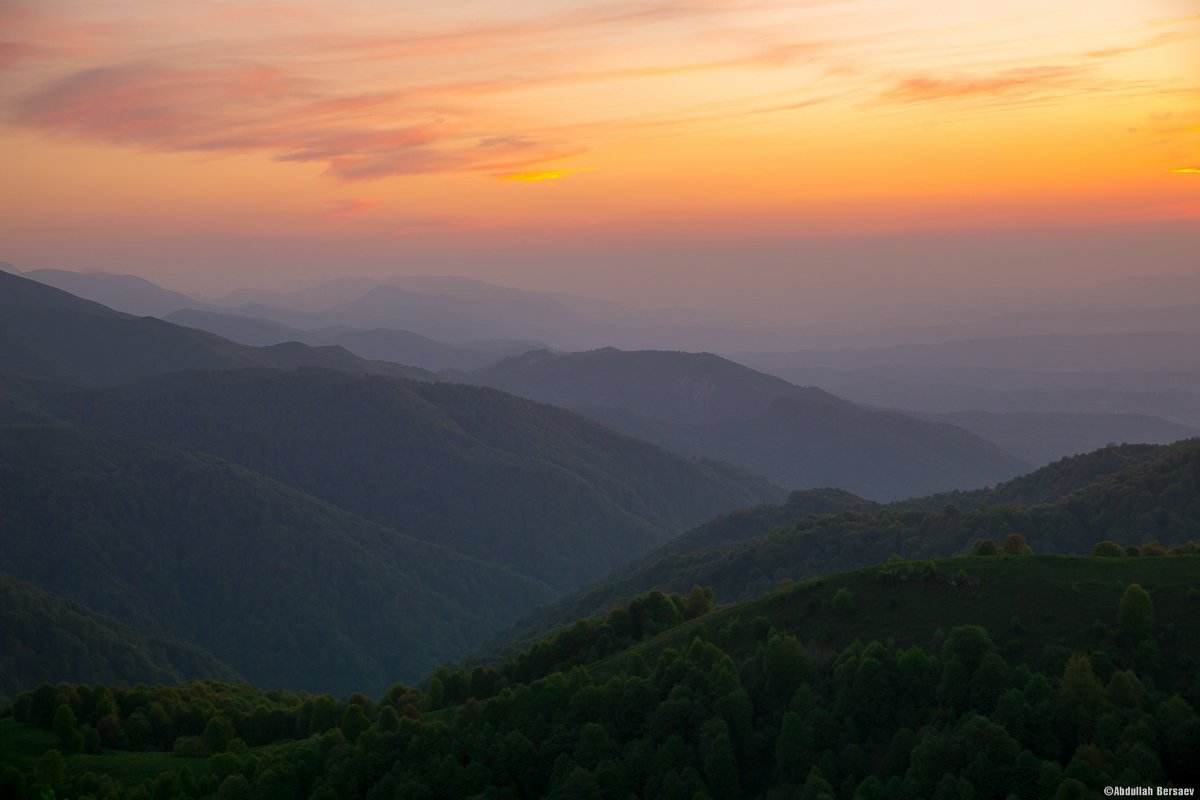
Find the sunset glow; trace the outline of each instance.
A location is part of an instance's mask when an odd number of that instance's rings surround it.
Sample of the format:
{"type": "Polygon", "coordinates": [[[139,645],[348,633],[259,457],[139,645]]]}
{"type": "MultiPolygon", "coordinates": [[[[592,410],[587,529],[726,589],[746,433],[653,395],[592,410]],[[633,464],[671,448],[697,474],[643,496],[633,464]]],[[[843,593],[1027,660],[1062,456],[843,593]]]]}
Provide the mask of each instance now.
{"type": "Polygon", "coordinates": [[[1197,218],[1197,186],[1176,178],[1200,157],[1200,20],[1187,0],[979,4],[889,0],[584,2],[508,4],[482,0],[438,6],[356,0],[352,3],[219,1],[191,3],[19,1],[0,4],[0,146],[4,257],[36,266],[165,262],[169,254],[148,252],[142,237],[337,241],[368,249],[403,245],[407,237],[468,236],[486,251],[500,230],[576,238],[602,227],[607,241],[632,241],[658,232],[727,238],[788,235],[1126,223],[1197,218]]]}

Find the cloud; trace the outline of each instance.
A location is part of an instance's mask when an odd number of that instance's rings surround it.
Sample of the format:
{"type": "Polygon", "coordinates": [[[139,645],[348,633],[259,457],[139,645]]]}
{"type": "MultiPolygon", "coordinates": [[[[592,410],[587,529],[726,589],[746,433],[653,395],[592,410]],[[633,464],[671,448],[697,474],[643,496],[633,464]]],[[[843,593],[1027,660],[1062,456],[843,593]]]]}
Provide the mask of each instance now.
{"type": "Polygon", "coordinates": [[[237,62],[201,68],[185,69],[144,61],[78,71],[48,83],[18,102],[10,119],[17,124],[60,135],[168,150],[241,150],[261,146],[262,134],[271,125],[271,113],[288,104],[303,100],[312,83],[260,64],[237,62]]]}
{"type": "Polygon", "coordinates": [[[884,98],[898,102],[919,102],[968,100],[1001,96],[1028,95],[1052,89],[1060,89],[1077,81],[1080,76],[1080,68],[1065,66],[1041,66],[1011,69],[985,75],[940,77],[918,76],[902,80],[884,93],[884,98]]]}
{"type": "Polygon", "coordinates": [[[360,215],[377,206],[379,201],[375,199],[355,198],[332,201],[328,201],[328,208],[323,216],[328,219],[341,219],[360,215]]]}
{"type": "Polygon", "coordinates": [[[38,51],[32,46],[27,43],[18,41],[0,41],[0,70],[4,70],[9,68],[21,61],[33,56],[38,51]]]}
{"type": "MultiPolygon", "coordinates": [[[[81,5],[73,16],[31,4],[24,9],[22,28],[0,45],[0,67],[13,62],[28,70],[8,90],[4,121],[48,136],[163,152],[199,152],[212,155],[259,154],[281,163],[324,163],[327,175],[342,181],[364,181],[392,176],[463,171],[497,174],[545,171],[530,168],[586,151],[593,132],[567,118],[530,113],[524,103],[530,92],[614,81],[653,82],[704,71],[783,68],[812,52],[812,45],[755,37],[750,45],[707,41],[702,52],[691,38],[745,12],[778,7],[778,0],[763,0],[749,5],[741,0],[596,0],[580,5],[530,14],[506,14],[465,25],[448,16],[439,28],[421,28],[422,16],[382,8],[352,19],[312,3],[230,4],[158,7],[136,20],[113,21],[111,14],[81,5]],[[610,46],[626,32],[635,32],[640,43],[614,60],[610,46]],[[23,41],[57,41],[65,35],[71,48],[33,50],[23,41]],[[521,112],[511,113],[503,95],[518,95],[521,112]],[[203,35],[236,24],[240,35],[203,35]]],[[[656,111],[608,122],[604,128],[636,127],[656,111]]]]}
{"type": "Polygon", "coordinates": [[[297,76],[273,65],[236,61],[184,68],[151,60],[82,70],[47,83],[18,102],[9,117],[10,122],[58,136],[164,151],[227,154],[263,152],[278,162],[325,162],[328,174],[346,182],[393,176],[469,170],[492,171],[541,162],[582,150],[562,142],[512,134],[473,135],[465,124],[435,113],[402,91],[339,95],[320,82],[297,76]]]}
{"type": "Polygon", "coordinates": [[[329,159],[329,173],[345,181],[367,180],[391,176],[454,172],[489,172],[513,170],[581,154],[585,148],[560,146],[555,143],[516,137],[495,137],[471,144],[462,141],[419,143],[408,146],[388,148],[375,152],[358,151],[329,159]]]}
{"type": "Polygon", "coordinates": [[[1171,172],[1175,173],[1196,174],[1200,174],[1200,167],[1184,167],[1182,168],[1171,169],[1171,172]]]}

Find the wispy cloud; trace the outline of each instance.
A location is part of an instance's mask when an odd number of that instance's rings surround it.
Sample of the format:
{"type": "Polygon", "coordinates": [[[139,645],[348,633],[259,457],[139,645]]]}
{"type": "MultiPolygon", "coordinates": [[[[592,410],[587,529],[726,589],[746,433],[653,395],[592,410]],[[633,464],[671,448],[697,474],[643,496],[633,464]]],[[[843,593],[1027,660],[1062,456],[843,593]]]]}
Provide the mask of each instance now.
{"type": "Polygon", "coordinates": [[[18,41],[0,41],[0,70],[6,70],[21,61],[32,56],[37,52],[35,48],[27,43],[18,41]]]}
{"type": "Polygon", "coordinates": [[[329,201],[327,209],[323,216],[328,219],[342,219],[361,215],[375,207],[379,204],[379,200],[366,198],[354,198],[333,201],[329,201]]]}
{"type": "Polygon", "coordinates": [[[1200,167],[1184,167],[1182,168],[1178,168],[1171,170],[1173,173],[1194,174],[1200,174],[1200,167]]]}
{"type": "Polygon", "coordinates": [[[301,77],[268,65],[240,62],[186,68],[150,61],[82,70],[46,84],[16,104],[9,121],[53,135],[144,148],[150,150],[224,154],[266,152],[277,162],[325,162],[329,175],[350,181],[401,175],[468,170],[492,170],[538,162],[581,151],[581,147],[519,135],[476,135],[464,123],[449,120],[413,101],[403,92],[337,95],[318,80],[301,77]]]}
{"type": "Polygon", "coordinates": [[[968,100],[1000,96],[1027,95],[1064,88],[1078,81],[1081,75],[1081,68],[1074,66],[1040,66],[1009,69],[988,74],[911,77],[900,81],[884,93],[885,98],[899,102],[919,102],[968,100]]]}
{"type": "MultiPolygon", "coordinates": [[[[392,176],[467,171],[494,174],[553,171],[533,168],[590,149],[589,134],[580,127],[565,136],[567,118],[508,109],[500,98],[618,81],[651,84],[705,72],[752,69],[782,69],[814,52],[811,44],[771,39],[699,48],[631,48],[627,57],[614,59],[611,44],[625,33],[681,44],[699,31],[718,29],[723,18],[782,6],[778,0],[653,0],[641,3],[607,0],[465,24],[446,14],[441,25],[392,37],[322,6],[303,2],[163,8],[116,25],[84,6],[62,0],[51,6],[22,5],[20,35],[28,41],[53,41],[56,29],[65,32],[74,49],[37,52],[38,66],[10,88],[3,121],[49,136],[164,152],[200,152],[216,155],[257,153],[282,163],[324,163],[327,175],[348,182],[392,176]],[[196,31],[231,30],[215,23],[236,24],[239,35],[203,36],[196,31]],[[65,24],[67,7],[81,11],[65,24]],[[271,35],[257,35],[270,22],[271,35]]],[[[30,46],[11,41],[0,43],[0,65],[28,62],[36,54],[30,46]]],[[[380,30],[401,29],[402,11],[370,10],[391,22],[380,30]]]]}

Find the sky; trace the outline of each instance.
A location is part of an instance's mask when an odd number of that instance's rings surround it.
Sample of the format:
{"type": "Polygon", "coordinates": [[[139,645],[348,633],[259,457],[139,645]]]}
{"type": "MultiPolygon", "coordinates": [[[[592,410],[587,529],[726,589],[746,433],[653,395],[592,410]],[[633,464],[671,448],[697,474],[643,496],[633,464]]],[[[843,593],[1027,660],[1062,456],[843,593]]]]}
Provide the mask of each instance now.
{"type": "Polygon", "coordinates": [[[848,303],[874,285],[874,308],[945,291],[945,300],[1032,294],[1143,272],[1200,271],[1200,3],[1195,0],[1008,0],[1003,3],[878,0],[641,0],[474,0],[437,4],[376,0],[328,2],[0,0],[0,258],[24,268],[98,269],[139,274],[181,290],[213,293],[245,285],[298,286],[336,275],[464,274],[515,286],[577,292],[636,303],[755,310],[784,318],[790,309],[848,303]]]}

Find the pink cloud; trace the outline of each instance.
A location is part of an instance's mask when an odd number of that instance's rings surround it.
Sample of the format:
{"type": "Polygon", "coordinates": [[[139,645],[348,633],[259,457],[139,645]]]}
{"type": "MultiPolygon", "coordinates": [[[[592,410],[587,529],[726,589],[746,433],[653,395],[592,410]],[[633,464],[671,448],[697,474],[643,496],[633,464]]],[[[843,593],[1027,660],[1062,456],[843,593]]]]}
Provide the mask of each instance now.
{"type": "Polygon", "coordinates": [[[62,136],[161,151],[232,153],[264,152],[279,162],[325,162],[329,175],[348,182],[392,176],[477,169],[492,170],[561,156],[580,149],[516,134],[473,135],[460,124],[436,120],[417,122],[418,117],[434,117],[402,92],[344,95],[328,94],[321,84],[263,64],[233,61],[202,68],[183,68],[147,61],[82,70],[44,85],[17,103],[9,120],[19,125],[62,136]]]}
{"type": "MultiPolygon", "coordinates": [[[[685,18],[716,20],[746,6],[736,0],[603,0],[585,7],[442,30],[387,36],[388,27],[361,26],[353,33],[337,13],[318,5],[283,3],[163,9],[139,22],[114,22],[83,13],[72,23],[31,4],[22,16],[21,40],[57,42],[59,32],[79,45],[76,49],[39,52],[23,86],[16,84],[4,121],[51,136],[166,152],[200,152],[218,155],[257,153],[280,162],[323,163],[329,176],[346,182],[400,175],[462,171],[491,173],[521,170],[584,151],[590,133],[580,125],[569,131],[555,118],[533,122],[533,131],[511,121],[495,122],[494,104],[479,97],[547,86],[668,77],[680,73],[760,66],[781,67],[809,51],[809,45],[755,43],[747,54],[723,52],[720,59],[615,66],[576,56],[596,51],[596,37],[647,23],[670,27],[685,18]],[[481,56],[465,69],[442,67],[440,58],[463,51],[481,56]],[[236,22],[245,36],[205,39],[199,32],[236,22]],[[269,22],[277,27],[264,35],[254,32],[269,22]],[[385,72],[373,62],[391,60],[385,72]]],[[[0,63],[31,57],[25,45],[0,45],[0,63]]],[[[605,126],[636,125],[638,120],[613,120],[605,126]]]]}
{"type": "Polygon", "coordinates": [[[365,198],[353,198],[328,202],[328,207],[323,216],[328,219],[340,219],[357,216],[365,213],[378,205],[379,201],[375,199],[365,198]]]}
{"type": "Polygon", "coordinates": [[[1080,70],[1076,67],[1054,66],[1041,66],[1005,70],[987,75],[936,77],[922,76],[909,78],[901,81],[883,94],[885,98],[900,102],[922,102],[948,100],[963,100],[1010,95],[1025,95],[1063,87],[1075,82],[1079,77],[1080,70]]]}
{"type": "Polygon", "coordinates": [[[182,69],[146,62],[86,69],[51,82],[17,103],[11,119],[18,124],[59,135],[170,150],[239,149],[214,143],[227,139],[233,142],[255,141],[236,134],[238,128],[286,102],[302,97],[308,83],[262,65],[238,63],[204,69],[182,69]],[[243,109],[241,119],[217,112],[223,109],[243,109]]]}
{"type": "Polygon", "coordinates": [[[24,42],[16,41],[0,41],[0,70],[8,69],[19,62],[31,57],[37,52],[36,48],[24,42]]]}

